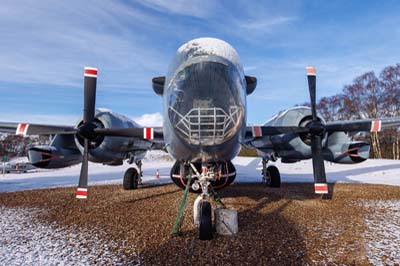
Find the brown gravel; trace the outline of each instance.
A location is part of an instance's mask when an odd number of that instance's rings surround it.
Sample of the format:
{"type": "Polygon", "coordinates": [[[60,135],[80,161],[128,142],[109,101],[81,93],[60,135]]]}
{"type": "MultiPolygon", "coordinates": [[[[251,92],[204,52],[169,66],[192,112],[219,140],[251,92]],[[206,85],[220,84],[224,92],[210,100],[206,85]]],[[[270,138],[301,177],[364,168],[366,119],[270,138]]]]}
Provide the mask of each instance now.
{"type": "Polygon", "coordinates": [[[44,223],[56,223],[62,226],[76,226],[105,233],[111,238],[122,241],[126,239],[125,253],[135,259],[133,250],[139,254],[143,265],[369,265],[365,251],[366,244],[362,237],[365,228],[364,219],[368,210],[363,206],[363,202],[371,200],[400,200],[400,187],[392,186],[357,184],[334,184],[332,200],[324,200],[314,194],[312,184],[283,184],[280,189],[265,188],[258,184],[236,184],[227,188],[220,193],[226,206],[239,210],[239,234],[234,237],[217,236],[211,241],[197,241],[197,231],[192,224],[192,205],[196,195],[190,194],[181,235],[176,237],[170,235],[183,192],[173,185],[146,187],[133,191],[125,191],[117,185],[90,187],[88,201],[79,201],[74,198],[74,188],[61,188],[0,194],[0,206],[39,208],[43,210],[39,219],[44,223]]]}

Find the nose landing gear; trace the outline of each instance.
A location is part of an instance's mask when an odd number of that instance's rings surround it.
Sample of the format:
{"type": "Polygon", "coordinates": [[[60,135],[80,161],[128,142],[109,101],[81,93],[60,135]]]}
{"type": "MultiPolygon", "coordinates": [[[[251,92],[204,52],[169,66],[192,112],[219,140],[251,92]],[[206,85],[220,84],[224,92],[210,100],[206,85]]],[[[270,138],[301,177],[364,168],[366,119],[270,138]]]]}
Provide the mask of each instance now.
{"type": "Polygon", "coordinates": [[[194,224],[199,226],[199,240],[210,240],[213,238],[212,231],[212,209],[209,200],[211,196],[209,192],[210,184],[210,180],[214,179],[214,172],[209,170],[206,165],[202,165],[202,171],[201,175],[193,165],[192,167],[198,177],[197,183],[201,188],[202,192],[196,199],[193,207],[194,219],[194,224]]]}
{"type": "Polygon", "coordinates": [[[179,232],[179,227],[181,223],[182,219],[183,209],[185,205],[188,191],[189,193],[189,187],[196,187],[201,188],[201,193],[196,199],[193,206],[193,211],[194,223],[198,228],[198,235],[200,240],[211,240],[213,236],[212,209],[210,201],[211,199],[223,207],[225,207],[215,192],[212,185],[212,181],[216,178],[214,171],[215,170],[212,166],[208,166],[202,163],[201,174],[197,169],[193,163],[189,163],[190,167],[193,171],[188,174],[189,181],[186,183],[186,187],[184,195],[178,212],[178,216],[176,220],[174,228],[172,234],[175,235],[179,232]],[[192,178],[196,179],[192,186],[190,186],[190,182],[192,178]]]}

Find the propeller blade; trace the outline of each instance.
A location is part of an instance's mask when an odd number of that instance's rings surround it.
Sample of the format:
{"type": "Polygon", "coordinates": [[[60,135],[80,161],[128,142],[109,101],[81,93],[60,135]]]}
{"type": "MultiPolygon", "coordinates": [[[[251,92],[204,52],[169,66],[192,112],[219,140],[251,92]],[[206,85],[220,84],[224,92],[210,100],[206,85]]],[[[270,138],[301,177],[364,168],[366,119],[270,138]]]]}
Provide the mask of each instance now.
{"type": "Polygon", "coordinates": [[[398,127],[398,121],[395,119],[388,118],[390,119],[370,120],[372,119],[362,121],[360,120],[356,121],[344,122],[340,121],[336,122],[331,122],[326,125],[326,130],[329,132],[341,131],[348,132],[368,131],[373,132],[377,132],[381,131],[383,126],[388,128],[393,127],[398,127]]]}
{"type": "Polygon", "coordinates": [[[268,136],[272,136],[282,134],[288,134],[293,133],[297,134],[302,133],[307,133],[310,131],[309,128],[305,127],[293,126],[251,126],[253,127],[248,127],[246,130],[246,138],[255,138],[268,136]]]}
{"type": "Polygon", "coordinates": [[[304,133],[309,132],[309,129],[305,127],[287,126],[262,126],[261,129],[263,135],[274,135],[292,133],[304,133]]]}
{"type": "Polygon", "coordinates": [[[79,184],[76,193],[76,198],[81,199],[85,199],[87,198],[88,178],[88,155],[89,141],[88,139],[84,139],[84,144],[83,159],[81,167],[80,177],[79,180],[79,184]]]}
{"type": "Polygon", "coordinates": [[[128,137],[132,137],[141,138],[149,140],[156,138],[162,138],[162,131],[159,130],[161,129],[149,128],[97,128],[93,131],[98,135],[109,136],[128,137]]]}
{"type": "Polygon", "coordinates": [[[325,169],[324,164],[324,160],[322,152],[322,137],[318,135],[313,135],[311,141],[312,157],[313,167],[314,179],[314,183],[315,193],[320,194],[327,194],[328,192],[328,185],[327,185],[325,169]]]}
{"type": "Polygon", "coordinates": [[[89,67],[85,67],[84,70],[84,100],[83,121],[85,123],[89,123],[93,122],[95,113],[96,90],[97,80],[97,72],[98,72],[97,68],[89,67]]]}
{"type": "Polygon", "coordinates": [[[312,118],[314,121],[317,120],[316,107],[316,68],[314,67],[308,66],[307,68],[306,66],[306,71],[307,75],[309,90],[311,102],[312,118]]]}
{"type": "Polygon", "coordinates": [[[84,138],[84,144],[83,159],[81,167],[81,171],[79,179],[79,182],[76,194],[76,198],[81,199],[87,199],[88,181],[88,157],[89,143],[88,136],[93,135],[91,131],[95,128],[93,124],[95,113],[96,90],[97,80],[97,68],[89,67],[84,67],[84,99],[83,120],[84,124],[83,125],[78,132],[81,131],[81,134],[84,138]]]}
{"type": "Polygon", "coordinates": [[[314,183],[315,193],[320,194],[328,194],[328,186],[326,180],[326,175],[323,156],[322,151],[322,137],[325,130],[325,126],[320,122],[317,116],[316,105],[316,68],[309,66],[306,68],[310,97],[311,108],[312,114],[312,120],[309,125],[310,133],[312,134],[311,138],[311,142],[312,158],[313,165],[314,183]]]}

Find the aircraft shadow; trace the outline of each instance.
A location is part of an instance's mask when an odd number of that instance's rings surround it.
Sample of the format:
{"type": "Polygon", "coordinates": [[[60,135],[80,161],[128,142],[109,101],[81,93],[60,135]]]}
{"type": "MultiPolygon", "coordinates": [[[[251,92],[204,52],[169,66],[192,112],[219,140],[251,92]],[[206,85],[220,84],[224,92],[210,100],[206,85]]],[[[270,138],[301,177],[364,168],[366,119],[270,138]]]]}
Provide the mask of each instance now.
{"type": "MultiPolygon", "coordinates": [[[[249,265],[249,261],[253,262],[257,261],[257,265],[304,265],[307,259],[307,252],[305,240],[296,224],[286,218],[284,214],[285,210],[292,200],[283,198],[281,193],[264,193],[263,189],[249,188],[242,192],[243,184],[239,184],[224,189],[220,196],[235,198],[238,203],[228,205],[238,210],[239,228],[239,233],[231,237],[214,234],[214,239],[209,241],[198,240],[198,229],[184,230],[180,236],[170,237],[160,246],[145,249],[141,254],[144,264],[149,265],[249,265]],[[243,195],[249,196],[252,200],[239,200],[243,195]],[[252,195],[247,193],[253,191],[252,195]]],[[[192,216],[184,218],[191,224],[192,216]]],[[[187,208],[192,208],[189,203],[187,208]]]]}

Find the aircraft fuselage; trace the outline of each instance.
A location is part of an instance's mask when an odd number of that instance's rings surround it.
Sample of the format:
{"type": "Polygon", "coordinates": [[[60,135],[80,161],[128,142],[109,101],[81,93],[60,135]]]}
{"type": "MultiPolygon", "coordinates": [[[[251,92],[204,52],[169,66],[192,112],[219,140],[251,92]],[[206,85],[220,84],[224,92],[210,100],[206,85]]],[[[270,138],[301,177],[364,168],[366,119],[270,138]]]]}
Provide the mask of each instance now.
{"type": "Polygon", "coordinates": [[[169,153],[176,159],[180,161],[203,162],[217,162],[228,161],[235,157],[240,149],[240,144],[244,137],[246,126],[246,83],[244,73],[237,54],[231,46],[223,41],[209,38],[203,38],[190,41],[179,48],[171,65],[165,82],[163,98],[164,111],[163,115],[164,121],[164,139],[169,153]]]}

